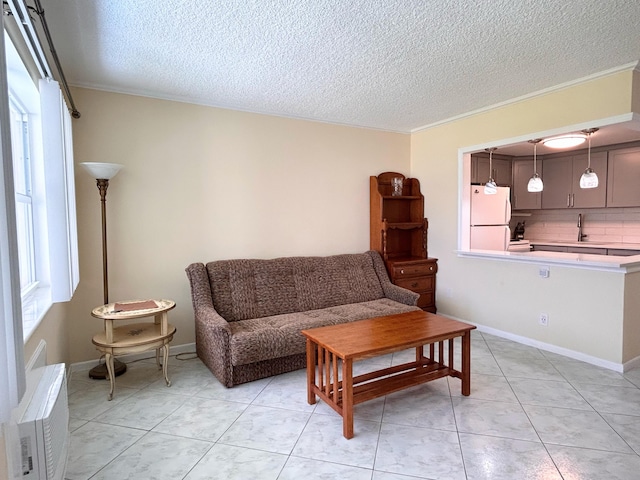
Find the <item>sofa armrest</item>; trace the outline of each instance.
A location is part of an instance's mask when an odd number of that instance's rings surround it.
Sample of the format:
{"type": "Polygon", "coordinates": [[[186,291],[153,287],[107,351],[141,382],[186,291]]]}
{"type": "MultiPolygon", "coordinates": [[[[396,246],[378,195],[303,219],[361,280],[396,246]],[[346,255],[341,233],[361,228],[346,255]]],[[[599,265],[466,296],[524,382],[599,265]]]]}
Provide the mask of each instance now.
{"type": "Polygon", "coordinates": [[[419,298],[420,294],[414,292],[389,282],[387,285],[383,285],[383,290],[386,297],[390,299],[407,305],[416,306],[419,298]]]}
{"type": "Polygon", "coordinates": [[[230,346],[231,330],[229,324],[214,308],[208,276],[205,266],[200,263],[193,263],[185,269],[190,282],[195,324],[196,352],[198,356],[218,379],[227,387],[233,386],[230,346]]]}
{"type": "Polygon", "coordinates": [[[366,252],[371,256],[376,273],[380,281],[385,297],[398,302],[412,306],[417,306],[417,301],[420,296],[419,294],[393,284],[390,280],[383,259],[377,251],[370,250],[372,251],[366,252]]]}

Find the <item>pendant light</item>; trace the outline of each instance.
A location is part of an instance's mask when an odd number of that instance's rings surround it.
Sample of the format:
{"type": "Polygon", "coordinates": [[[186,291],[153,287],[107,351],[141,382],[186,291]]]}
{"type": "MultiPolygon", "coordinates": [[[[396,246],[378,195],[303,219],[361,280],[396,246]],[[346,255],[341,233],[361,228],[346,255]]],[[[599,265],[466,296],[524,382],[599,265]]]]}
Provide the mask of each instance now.
{"type": "Polygon", "coordinates": [[[543,182],[538,173],[537,172],[537,145],[542,139],[534,139],[529,141],[530,144],[531,142],[534,146],[533,164],[534,168],[534,174],[530,179],[528,183],[527,188],[528,192],[541,192],[543,189],[543,182]]]}
{"type": "Polygon", "coordinates": [[[588,165],[580,179],[580,188],[586,189],[598,187],[599,182],[597,174],[592,170],[590,165],[591,143],[591,135],[600,129],[597,128],[590,128],[582,131],[587,135],[588,145],[588,165]]]}
{"type": "Polygon", "coordinates": [[[485,151],[489,152],[489,180],[485,183],[484,190],[484,194],[490,195],[497,194],[497,186],[494,179],[493,180],[492,157],[493,151],[497,150],[496,146],[491,148],[486,148],[485,151]]]}

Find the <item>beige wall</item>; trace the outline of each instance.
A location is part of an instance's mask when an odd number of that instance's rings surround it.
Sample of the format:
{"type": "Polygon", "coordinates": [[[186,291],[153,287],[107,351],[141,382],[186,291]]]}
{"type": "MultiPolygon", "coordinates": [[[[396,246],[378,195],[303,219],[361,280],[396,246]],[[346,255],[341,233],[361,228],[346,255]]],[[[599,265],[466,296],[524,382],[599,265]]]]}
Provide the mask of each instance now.
{"type": "Polygon", "coordinates": [[[25,345],[24,357],[26,363],[31,358],[41,340],[45,341],[47,345],[47,364],[66,363],[69,361],[69,348],[67,334],[72,325],[71,320],[67,313],[68,307],[68,303],[58,303],[53,305],[41,323],[32,334],[29,340],[25,345]]]}
{"type": "MultiPolygon", "coordinates": [[[[365,251],[369,248],[368,219],[368,177],[391,169],[409,174],[410,136],[406,135],[247,113],[85,89],[73,89],[73,96],[83,117],[74,121],[74,152],[76,164],[84,161],[121,163],[125,167],[110,183],[107,198],[110,300],[162,297],[176,300],[177,304],[169,319],[177,328],[174,345],[194,342],[193,319],[189,289],[184,269],[190,263],[227,258],[317,255],[365,251]]],[[[98,358],[90,338],[103,326],[89,315],[92,308],[102,303],[102,273],[99,194],[94,181],[78,166],[76,172],[81,280],[77,292],[65,310],[70,363],[98,358]]]]}
{"type": "Polygon", "coordinates": [[[535,265],[502,262],[457,257],[458,235],[458,211],[459,149],[474,145],[491,145],[500,140],[526,136],[567,126],[630,113],[633,78],[632,71],[626,71],[425,130],[412,135],[412,174],[421,181],[425,198],[425,213],[429,219],[429,254],[439,259],[437,302],[439,312],[514,334],[579,352],[619,364],[632,358],[627,351],[622,351],[624,292],[624,276],[620,274],[552,267],[550,279],[540,279],[535,265]],[[549,314],[549,327],[540,327],[537,322],[540,312],[549,314]],[[585,300],[595,296],[598,300],[594,307],[586,307],[585,300]]]}

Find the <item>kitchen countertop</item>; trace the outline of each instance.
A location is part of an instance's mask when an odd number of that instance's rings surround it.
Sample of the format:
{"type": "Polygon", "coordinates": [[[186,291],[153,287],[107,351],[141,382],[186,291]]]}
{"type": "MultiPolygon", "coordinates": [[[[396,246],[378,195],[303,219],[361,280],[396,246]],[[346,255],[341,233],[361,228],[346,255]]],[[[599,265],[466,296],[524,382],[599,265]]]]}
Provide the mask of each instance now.
{"type": "MultiPolygon", "coordinates": [[[[640,255],[628,256],[621,256],[575,253],[538,251],[518,252],[510,251],[469,250],[465,251],[460,250],[456,252],[460,257],[489,259],[544,265],[556,265],[571,268],[575,268],[625,273],[640,272],[640,255]]],[[[604,243],[596,245],[595,241],[590,246],[588,242],[567,242],[567,246],[574,245],[597,248],[616,248],[633,249],[636,245],[640,251],[639,244],[604,243]]],[[[565,243],[551,242],[538,243],[539,244],[561,245],[565,243]]]]}

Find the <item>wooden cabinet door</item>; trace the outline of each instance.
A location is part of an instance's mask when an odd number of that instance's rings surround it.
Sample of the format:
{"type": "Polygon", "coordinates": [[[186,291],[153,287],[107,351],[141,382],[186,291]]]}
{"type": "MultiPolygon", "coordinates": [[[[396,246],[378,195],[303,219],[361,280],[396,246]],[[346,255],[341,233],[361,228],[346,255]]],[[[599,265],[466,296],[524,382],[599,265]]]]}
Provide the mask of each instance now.
{"type": "MultiPolygon", "coordinates": [[[[599,181],[598,187],[591,189],[584,189],[580,188],[580,178],[587,167],[588,163],[587,154],[573,155],[572,191],[572,199],[571,206],[575,208],[597,208],[606,206],[607,182],[607,152],[591,153],[591,168],[597,174],[599,181]]],[[[638,166],[640,169],[640,162],[638,166]]]]}
{"type": "Polygon", "coordinates": [[[640,206],[640,147],[629,148],[609,151],[607,175],[607,207],[623,207],[640,206]]]}
{"type": "MultiPolygon", "coordinates": [[[[513,161],[513,185],[512,206],[514,210],[520,210],[541,209],[541,192],[534,193],[528,192],[527,187],[528,182],[533,174],[533,159],[518,159],[513,161]]],[[[538,174],[542,176],[543,163],[541,159],[537,159],[538,174]]]]}
{"type": "Polygon", "coordinates": [[[571,206],[571,196],[572,168],[572,156],[563,157],[548,159],[545,160],[545,172],[542,178],[544,187],[542,194],[542,209],[548,209],[567,208],[571,206]]]}

